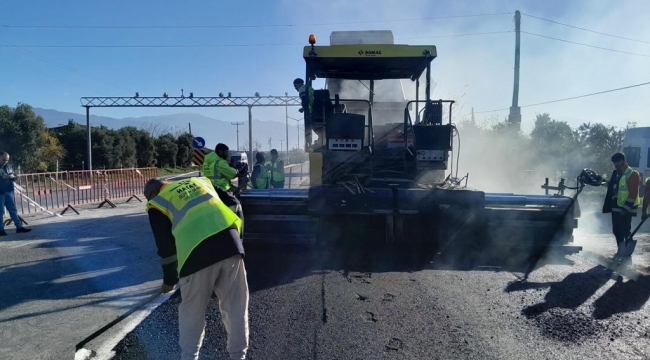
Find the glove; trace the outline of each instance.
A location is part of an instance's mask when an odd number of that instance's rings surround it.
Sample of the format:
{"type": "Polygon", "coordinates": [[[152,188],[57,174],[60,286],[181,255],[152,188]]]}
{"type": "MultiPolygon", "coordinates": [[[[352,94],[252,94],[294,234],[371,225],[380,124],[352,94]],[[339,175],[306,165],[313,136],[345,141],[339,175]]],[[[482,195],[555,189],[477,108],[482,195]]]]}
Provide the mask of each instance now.
{"type": "Polygon", "coordinates": [[[303,107],[302,109],[301,107],[298,111],[301,113],[305,112],[304,111],[303,107]]]}

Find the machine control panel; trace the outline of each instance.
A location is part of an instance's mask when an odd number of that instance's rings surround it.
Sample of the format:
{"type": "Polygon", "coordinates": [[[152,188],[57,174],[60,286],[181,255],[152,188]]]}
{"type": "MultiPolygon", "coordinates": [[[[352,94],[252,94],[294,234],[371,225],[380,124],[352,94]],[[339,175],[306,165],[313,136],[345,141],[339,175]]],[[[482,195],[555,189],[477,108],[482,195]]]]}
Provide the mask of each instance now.
{"type": "Polygon", "coordinates": [[[445,151],[443,150],[417,150],[417,160],[420,161],[444,161],[445,159],[445,151]]]}
{"type": "Polygon", "coordinates": [[[362,148],[362,139],[329,139],[328,148],[330,150],[356,151],[360,151],[362,148]]]}

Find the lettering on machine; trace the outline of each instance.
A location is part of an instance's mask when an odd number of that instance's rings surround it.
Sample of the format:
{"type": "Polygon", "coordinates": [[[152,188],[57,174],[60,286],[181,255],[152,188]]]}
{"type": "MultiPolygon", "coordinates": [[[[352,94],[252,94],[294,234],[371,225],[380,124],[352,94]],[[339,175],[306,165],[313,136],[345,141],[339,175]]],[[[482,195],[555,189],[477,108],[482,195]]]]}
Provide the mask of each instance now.
{"type": "Polygon", "coordinates": [[[382,51],[380,50],[359,50],[358,53],[360,56],[365,55],[367,56],[382,55],[382,51]]]}

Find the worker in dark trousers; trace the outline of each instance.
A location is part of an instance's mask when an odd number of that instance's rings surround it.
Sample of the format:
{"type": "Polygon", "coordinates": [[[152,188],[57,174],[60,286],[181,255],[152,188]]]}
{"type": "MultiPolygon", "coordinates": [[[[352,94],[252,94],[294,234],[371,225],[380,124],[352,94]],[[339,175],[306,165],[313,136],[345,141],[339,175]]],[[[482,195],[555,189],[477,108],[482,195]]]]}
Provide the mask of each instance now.
{"type": "Polygon", "coordinates": [[[4,209],[6,207],[13,222],[16,227],[16,233],[25,233],[32,230],[24,227],[21,221],[15,204],[14,187],[14,183],[17,179],[17,178],[11,165],[9,164],[10,156],[7,152],[0,152],[0,236],[6,236],[7,234],[4,228],[4,209]]]}
{"type": "Polygon", "coordinates": [[[637,211],[640,204],[639,190],[640,178],[638,171],[631,168],[627,162],[624,154],[619,152],[613,155],[611,159],[615,167],[608,185],[608,188],[603,207],[603,213],[612,213],[612,231],[616,239],[618,250],[615,257],[620,257],[624,246],[624,242],[631,232],[631,228],[632,218],[637,216],[637,211]]]}
{"type": "Polygon", "coordinates": [[[272,149],[270,153],[271,153],[271,161],[267,165],[267,170],[269,171],[270,175],[271,188],[284,188],[285,180],[285,176],[284,165],[283,161],[278,159],[278,152],[276,149],[272,149]]]}
{"type": "Polygon", "coordinates": [[[265,154],[262,152],[257,152],[255,156],[256,160],[251,176],[251,184],[254,189],[270,189],[270,178],[269,173],[265,165],[265,154]]]}
{"type": "Polygon", "coordinates": [[[154,179],[149,180],[144,187],[150,224],[161,260],[163,272],[163,282],[161,292],[166,293],[172,291],[177,283],[180,288],[182,300],[178,310],[179,332],[179,342],[182,360],[197,360],[204,339],[206,308],[213,292],[217,295],[223,323],[227,333],[226,349],[231,360],[245,359],[249,343],[249,330],[248,315],[249,293],[244,258],[245,253],[240,235],[242,221],[221,200],[207,177],[193,177],[188,179],[171,182],[154,179]]]}

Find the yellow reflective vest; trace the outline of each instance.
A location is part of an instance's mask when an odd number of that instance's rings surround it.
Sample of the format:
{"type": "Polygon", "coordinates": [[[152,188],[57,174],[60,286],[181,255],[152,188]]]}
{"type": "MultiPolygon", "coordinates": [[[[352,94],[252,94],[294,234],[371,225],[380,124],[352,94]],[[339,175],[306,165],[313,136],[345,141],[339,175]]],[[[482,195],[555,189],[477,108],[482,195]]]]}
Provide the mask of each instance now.
{"type": "Polygon", "coordinates": [[[195,177],[174,182],[164,186],[160,193],[147,203],[147,208],[159,210],[169,218],[172,224],[172,231],[175,241],[179,275],[184,264],[194,249],[207,238],[229,228],[235,223],[241,236],[242,222],[237,215],[222,202],[207,177],[195,177]]]}
{"type": "MultiPolygon", "coordinates": [[[[311,86],[309,89],[308,99],[309,113],[312,114],[313,110],[314,94],[314,90],[311,86]]],[[[299,95],[301,98],[307,95],[306,92],[307,87],[306,84],[301,85],[298,90],[299,91],[299,95]]]]}
{"type": "Polygon", "coordinates": [[[285,182],[284,164],[282,160],[278,160],[274,162],[272,161],[269,162],[271,180],[275,182],[285,182]]]}
{"type": "Polygon", "coordinates": [[[209,179],[214,186],[219,186],[223,191],[227,191],[231,188],[230,180],[236,176],[237,170],[230,167],[227,161],[216,154],[216,152],[211,152],[205,156],[203,165],[202,167],[203,175],[209,179]],[[230,178],[224,176],[223,172],[229,173],[226,175],[231,175],[230,178]]]}
{"type": "Polygon", "coordinates": [[[629,191],[627,184],[629,177],[634,173],[639,173],[628,166],[625,172],[620,176],[618,187],[618,191],[616,195],[616,203],[618,207],[623,209],[630,213],[634,216],[636,216],[636,211],[638,207],[641,202],[638,193],[634,201],[635,202],[628,201],[629,191]]]}
{"type": "Polygon", "coordinates": [[[267,169],[264,165],[263,163],[258,163],[254,165],[254,168],[259,166],[259,173],[256,178],[255,180],[255,184],[257,189],[269,189],[270,187],[270,178],[269,173],[267,169]]]}

